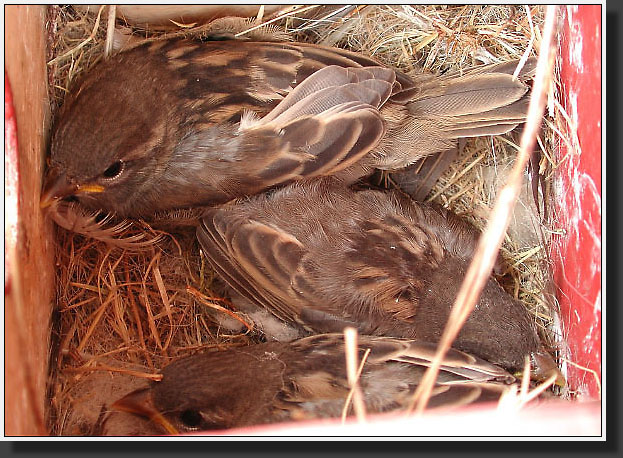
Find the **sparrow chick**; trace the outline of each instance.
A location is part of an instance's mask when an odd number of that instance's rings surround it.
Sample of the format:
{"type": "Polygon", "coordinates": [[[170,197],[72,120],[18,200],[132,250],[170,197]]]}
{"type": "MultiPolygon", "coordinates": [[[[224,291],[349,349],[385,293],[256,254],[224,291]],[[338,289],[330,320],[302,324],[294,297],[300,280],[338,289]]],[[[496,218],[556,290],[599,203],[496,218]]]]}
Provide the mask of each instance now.
{"type": "MultiPolygon", "coordinates": [[[[329,177],[308,182],[298,182],[268,193],[207,210],[197,230],[197,235],[206,256],[217,273],[237,292],[258,306],[267,309],[282,320],[314,332],[339,332],[346,326],[356,327],[361,334],[390,336],[437,342],[447,322],[450,311],[475,250],[479,233],[475,228],[444,209],[416,202],[397,193],[371,190],[355,191],[342,186],[336,179],[329,177]]],[[[543,364],[551,360],[542,349],[533,323],[524,305],[507,294],[494,279],[490,277],[477,304],[454,343],[454,347],[511,370],[521,370],[526,356],[531,355],[543,364]]]]}
{"type": "MultiPolygon", "coordinates": [[[[151,383],[148,388],[136,390],[113,404],[112,408],[151,418],[169,433],[222,429],[288,421],[340,417],[350,390],[346,375],[344,337],[340,334],[323,334],[309,337],[288,343],[267,343],[195,355],[175,361],[162,370],[163,380],[151,383]]],[[[362,360],[366,350],[370,349],[359,380],[367,412],[374,413],[407,409],[418,384],[435,353],[435,344],[383,337],[359,336],[358,359],[362,360]]],[[[456,407],[475,402],[497,401],[508,388],[504,383],[513,382],[513,377],[501,368],[466,353],[452,350],[445,357],[429,407],[456,407]]]]}
{"type": "Polygon", "coordinates": [[[149,40],[98,64],[72,88],[56,120],[52,134],[50,167],[41,200],[43,208],[59,198],[74,196],[89,208],[113,212],[122,217],[149,217],[160,211],[218,204],[301,179],[335,174],[348,184],[376,169],[397,170],[423,157],[448,149],[460,137],[499,134],[509,131],[525,120],[528,88],[523,81],[533,73],[534,61],[529,61],[519,79],[513,78],[516,62],[486,66],[444,76],[420,75],[412,77],[385,67],[371,58],[341,49],[301,43],[226,41],[205,42],[180,38],[149,40]]]}

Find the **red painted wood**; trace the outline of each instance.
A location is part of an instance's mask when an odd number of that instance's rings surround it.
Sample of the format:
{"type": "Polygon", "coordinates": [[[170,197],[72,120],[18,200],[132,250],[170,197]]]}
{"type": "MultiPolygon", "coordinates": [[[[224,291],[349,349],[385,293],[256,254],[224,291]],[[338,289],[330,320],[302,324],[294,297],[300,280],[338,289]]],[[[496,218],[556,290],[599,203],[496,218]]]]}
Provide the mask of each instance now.
{"type": "Polygon", "coordinates": [[[5,170],[5,258],[4,262],[5,272],[5,294],[9,293],[11,288],[10,273],[11,266],[10,259],[10,253],[15,250],[17,241],[18,215],[18,204],[19,174],[16,119],[11,89],[8,77],[5,71],[5,170]]]}
{"type": "MultiPolygon", "coordinates": [[[[561,312],[563,332],[567,346],[568,358],[573,362],[597,372],[601,379],[601,298],[601,150],[601,22],[602,16],[601,5],[564,6],[564,22],[559,49],[560,55],[563,105],[571,121],[569,128],[570,145],[561,144],[560,158],[566,158],[557,171],[556,181],[557,203],[557,212],[566,234],[556,240],[552,247],[552,253],[555,264],[554,272],[561,312]]],[[[568,376],[570,387],[580,395],[599,396],[599,385],[592,373],[569,365],[568,376]]]]}

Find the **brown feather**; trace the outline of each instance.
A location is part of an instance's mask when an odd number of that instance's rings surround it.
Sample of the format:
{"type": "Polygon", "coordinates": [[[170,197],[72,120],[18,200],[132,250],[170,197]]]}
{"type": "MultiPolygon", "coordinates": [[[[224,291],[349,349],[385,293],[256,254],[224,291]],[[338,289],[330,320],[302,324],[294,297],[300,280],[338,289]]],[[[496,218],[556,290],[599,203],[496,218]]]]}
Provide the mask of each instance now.
{"type": "MultiPolygon", "coordinates": [[[[62,171],[70,184],[98,184],[105,191],[75,196],[86,206],[110,211],[122,216],[149,218],[160,211],[218,204],[295,181],[323,175],[337,175],[348,184],[377,169],[396,170],[456,145],[456,138],[467,135],[488,135],[508,131],[525,118],[526,80],[532,60],[517,80],[510,76],[513,64],[492,65],[449,76],[419,75],[412,77],[380,65],[374,59],[341,49],[301,43],[238,41],[203,41],[175,37],[146,41],[101,62],[71,89],[55,125],[51,145],[51,166],[62,171]],[[121,170],[112,177],[109,170],[121,170]]],[[[51,177],[46,189],[55,189],[51,177]]]]}
{"type": "MultiPolygon", "coordinates": [[[[350,388],[346,375],[344,342],[341,333],[311,336],[288,343],[270,343],[199,354],[177,360],[162,370],[162,381],[152,383],[146,394],[142,391],[139,398],[134,392],[114,403],[114,407],[134,411],[149,410],[135,403],[147,402],[181,432],[196,430],[220,429],[286,421],[340,417],[350,388]]],[[[408,406],[434,351],[429,344],[384,337],[359,336],[359,361],[366,350],[370,351],[359,380],[367,410],[371,413],[405,410],[408,406]]],[[[477,402],[497,401],[509,388],[506,384],[514,380],[512,376],[500,368],[467,354],[452,350],[442,365],[440,376],[429,404],[430,408],[441,407],[450,408],[477,402]]]]}
{"type": "MultiPolygon", "coordinates": [[[[396,193],[373,191],[352,192],[333,178],[293,185],[259,196],[207,211],[197,234],[206,255],[218,272],[242,295],[286,321],[317,332],[334,332],[349,324],[355,324],[361,333],[412,338],[436,342],[440,336],[476,245],[479,232],[449,212],[409,200],[396,193]]],[[[455,342],[455,347],[511,369],[522,369],[525,356],[538,350],[540,345],[533,325],[524,306],[504,292],[494,279],[490,279],[475,309],[455,342]]]]}

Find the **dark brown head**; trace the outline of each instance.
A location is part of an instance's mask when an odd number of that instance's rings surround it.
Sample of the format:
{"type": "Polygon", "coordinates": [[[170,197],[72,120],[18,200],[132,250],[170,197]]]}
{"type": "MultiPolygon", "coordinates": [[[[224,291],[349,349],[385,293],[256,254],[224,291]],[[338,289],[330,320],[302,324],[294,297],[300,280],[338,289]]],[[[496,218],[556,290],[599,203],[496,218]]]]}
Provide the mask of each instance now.
{"type": "Polygon", "coordinates": [[[42,199],[42,207],[54,199],[73,195],[90,208],[102,209],[126,215],[153,199],[159,175],[166,169],[167,152],[177,140],[177,133],[170,130],[179,108],[170,89],[175,83],[163,56],[149,52],[149,45],[145,44],[99,63],[72,87],[54,124],[51,141],[50,166],[42,199]]]}
{"type": "Polygon", "coordinates": [[[273,344],[267,344],[196,355],[175,361],[162,370],[162,381],[152,383],[149,388],[132,393],[116,403],[113,407],[150,418],[162,426],[170,433],[225,429],[253,424],[266,423],[273,399],[282,387],[283,381],[284,364],[279,359],[278,353],[273,352],[273,344]]]}
{"type": "MultiPolygon", "coordinates": [[[[524,369],[524,357],[540,351],[540,344],[535,325],[524,304],[510,296],[494,279],[490,278],[487,282],[474,309],[463,326],[453,346],[463,351],[473,353],[493,363],[514,371],[524,369]]],[[[438,340],[445,326],[468,266],[467,262],[452,257],[441,263],[438,268],[425,280],[424,295],[420,302],[414,319],[418,337],[427,340],[438,340]]]]}

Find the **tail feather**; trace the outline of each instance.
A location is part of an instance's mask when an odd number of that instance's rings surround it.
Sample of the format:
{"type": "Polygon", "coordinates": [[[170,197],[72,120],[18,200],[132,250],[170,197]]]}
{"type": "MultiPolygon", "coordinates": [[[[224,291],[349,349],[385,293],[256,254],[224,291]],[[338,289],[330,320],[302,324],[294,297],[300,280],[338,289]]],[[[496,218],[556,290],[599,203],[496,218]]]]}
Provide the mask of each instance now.
{"type": "Polygon", "coordinates": [[[453,119],[453,122],[457,124],[463,124],[478,123],[484,121],[513,123],[517,123],[525,121],[529,102],[529,96],[526,95],[515,101],[506,105],[487,111],[476,112],[469,114],[459,116],[453,119]]]}
{"type": "Polygon", "coordinates": [[[446,132],[446,137],[452,139],[456,139],[468,137],[475,137],[493,135],[501,135],[509,132],[518,126],[518,124],[495,123],[490,125],[472,126],[461,128],[454,128],[446,132]]]}
{"type": "MultiPolygon", "coordinates": [[[[457,71],[449,72],[441,76],[442,79],[451,78],[455,78],[460,76],[473,75],[488,73],[504,73],[509,75],[513,75],[519,65],[518,59],[506,62],[477,66],[470,68],[457,71]]],[[[537,60],[536,58],[528,58],[521,68],[518,74],[518,78],[523,81],[533,77],[535,73],[537,60]]]]}
{"type": "Polygon", "coordinates": [[[509,75],[503,74],[487,74],[483,75],[472,75],[460,78],[443,86],[438,86],[422,93],[419,97],[408,104],[410,112],[417,116],[461,116],[487,112],[510,105],[525,95],[528,89],[525,84],[509,75]]]}

